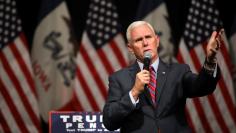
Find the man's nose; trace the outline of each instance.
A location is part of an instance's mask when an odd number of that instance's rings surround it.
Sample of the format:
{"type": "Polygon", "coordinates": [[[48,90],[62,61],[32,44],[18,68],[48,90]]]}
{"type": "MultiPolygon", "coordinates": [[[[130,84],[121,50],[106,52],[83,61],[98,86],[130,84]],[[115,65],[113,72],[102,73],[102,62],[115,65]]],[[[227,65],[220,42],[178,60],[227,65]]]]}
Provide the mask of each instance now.
{"type": "Polygon", "coordinates": [[[144,37],[143,41],[143,45],[146,46],[148,45],[148,42],[144,37]]]}

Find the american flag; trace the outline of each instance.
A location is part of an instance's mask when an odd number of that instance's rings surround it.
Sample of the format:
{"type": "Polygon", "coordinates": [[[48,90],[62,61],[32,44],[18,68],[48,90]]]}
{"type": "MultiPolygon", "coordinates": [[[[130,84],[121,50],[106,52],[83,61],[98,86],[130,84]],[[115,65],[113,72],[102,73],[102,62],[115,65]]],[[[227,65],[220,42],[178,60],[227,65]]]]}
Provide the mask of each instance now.
{"type": "MultiPolygon", "coordinates": [[[[232,66],[229,56],[229,48],[226,39],[222,45],[221,43],[221,48],[217,56],[218,60],[218,65],[221,67],[222,77],[218,83],[216,89],[213,94],[206,97],[196,98],[187,101],[187,109],[186,109],[189,120],[193,130],[193,132],[205,133],[222,133],[220,132],[228,133],[236,131],[236,108],[234,91],[233,86],[232,74],[231,70],[232,66]]],[[[192,0],[189,10],[189,14],[188,14],[184,32],[182,38],[180,42],[179,50],[177,58],[179,62],[189,64],[192,70],[197,73],[200,69],[205,59],[206,55],[206,47],[207,41],[211,35],[212,31],[222,27],[222,23],[219,18],[219,12],[216,8],[214,4],[214,0],[192,0]]]]}
{"type": "Polygon", "coordinates": [[[116,6],[112,2],[112,0],[91,0],[85,30],[83,34],[82,40],[77,57],[78,68],[77,73],[77,86],[76,93],[78,98],[81,103],[81,109],[88,111],[101,111],[103,108],[106,99],[108,86],[108,75],[117,70],[128,65],[128,54],[123,37],[119,29],[120,28],[118,20],[118,16],[116,6]]]}
{"type": "Polygon", "coordinates": [[[1,0],[0,3],[0,132],[25,132],[23,133],[41,132],[40,125],[39,110],[38,108],[36,91],[34,81],[33,82],[32,70],[27,43],[23,31],[22,33],[21,20],[17,17],[16,0],[1,0]]]}

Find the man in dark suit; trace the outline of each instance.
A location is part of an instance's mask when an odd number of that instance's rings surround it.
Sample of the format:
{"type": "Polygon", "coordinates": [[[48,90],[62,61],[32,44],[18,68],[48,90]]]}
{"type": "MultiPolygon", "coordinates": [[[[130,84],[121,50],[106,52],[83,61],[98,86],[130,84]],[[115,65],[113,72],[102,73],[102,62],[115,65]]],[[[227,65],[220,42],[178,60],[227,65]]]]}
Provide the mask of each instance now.
{"type": "Polygon", "coordinates": [[[112,74],[109,78],[109,88],[108,97],[103,110],[103,122],[106,128],[110,130],[115,130],[120,128],[120,131],[126,133],[187,133],[191,132],[185,116],[185,109],[186,99],[189,98],[203,96],[210,94],[215,90],[217,82],[220,76],[220,70],[217,65],[216,54],[220,46],[221,40],[221,32],[218,34],[214,31],[211,36],[206,49],[207,53],[206,59],[202,68],[198,75],[191,72],[189,66],[185,64],[179,64],[175,63],[169,64],[164,63],[158,56],[159,38],[155,33],[153,27],[148,23],[144,21],[136,21],[129,25],[126,35],[128,42],[128,50],[136,56],[136,62],[130,66],[122,69],[112,74]],[[143,69],[144,53],[148,53],[150,53],[151,57],[150,63],[153,69],[153,72],[143,69]],[[154,91],[150,91],[150,88],[155,88],[154,91]],[[151,79],[155,76],[155,80],[151,79]]]}

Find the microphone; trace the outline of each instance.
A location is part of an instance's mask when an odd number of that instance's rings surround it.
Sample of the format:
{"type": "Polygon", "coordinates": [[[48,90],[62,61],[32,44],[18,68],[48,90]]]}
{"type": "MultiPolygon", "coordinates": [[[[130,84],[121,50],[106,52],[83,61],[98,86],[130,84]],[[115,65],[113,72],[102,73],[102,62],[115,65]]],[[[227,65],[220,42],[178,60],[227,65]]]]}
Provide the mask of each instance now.
{"type": "MultiPolygon", "coordinates": [[[[143,64],[143,69],[147,70],[148,72],[149,70],[151,58],[151,53],[147,51],[148,52],[144,52],[144,58],[143,62],[144,66],[143,64]]],[[[147,89],[147,84],[145,84],[144,88],[147,89]]]]}
{"type": "Polygon", "coordinates": [[[149,72],[149,68],[151,59],[151,53],[147,51],[147,52],[144,53],[144,57],[143,64],[144,64],[143,69],[148,70],[149,72]]]}

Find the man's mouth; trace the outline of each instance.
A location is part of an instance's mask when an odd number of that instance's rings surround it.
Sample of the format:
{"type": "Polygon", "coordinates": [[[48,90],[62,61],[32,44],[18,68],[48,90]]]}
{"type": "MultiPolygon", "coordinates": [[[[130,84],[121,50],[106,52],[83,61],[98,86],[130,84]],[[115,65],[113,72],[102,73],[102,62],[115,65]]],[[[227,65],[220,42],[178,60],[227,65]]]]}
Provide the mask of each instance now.
{"type": "Polygon", "coordinates": [[[149,49],[145,50],[142,52],[144,53],[149,51],[150,52],[152,51],[149,49]]]}

